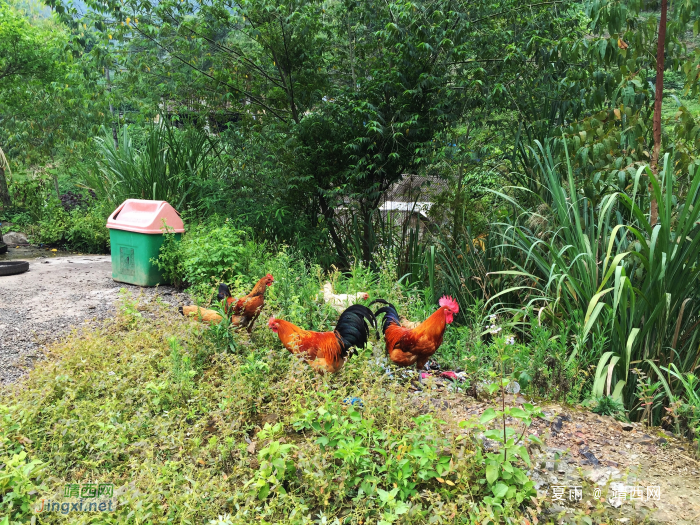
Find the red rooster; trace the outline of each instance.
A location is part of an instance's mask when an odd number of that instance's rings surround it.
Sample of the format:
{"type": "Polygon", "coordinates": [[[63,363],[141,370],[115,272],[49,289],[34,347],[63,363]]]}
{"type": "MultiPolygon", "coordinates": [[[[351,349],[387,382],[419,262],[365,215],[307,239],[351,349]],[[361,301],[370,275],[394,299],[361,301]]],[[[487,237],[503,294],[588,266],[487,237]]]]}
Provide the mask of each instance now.
{"type": "Polygon", "coordinates": [[[401,367],[406,367],[415,364],[418,371],[424,367],[429,359],[437,350],[441,346],[446,325],[452,323],[454,317],[459,311],[459,307],[456,301],[451,297],[443,296],[439,301],[440,308],[423,322],[411,329],[402,326],[401,320],[395,306],[382,299],[378,299],[369,304],[380,303],[388,305],[375,311],[375,317],[384,314],[383,329],[386,351],[392,362],[401,367]]]}
{"type": "Polygon", "coordinates": [[[366,321],[376,329],[376,319],[371,310],[361,305],[352,305],[341,314],[334,331],[330,332],[317,332],[304,330],[287,321],[271,317],[268,323],[269,328],[277,334],[284,347],[292,353],[303,357],[315,371],[322,373],[335,373],[343,366],[351,348],[356,347],[364,347],[368,341],[370,329],[366,321]]]}
{"type": "MultiPolygon", "coordinates": [[[[252,332],[253,324],[257,319],[264,305],[264,297],[266,289],[274,283],[274,277],[269,273],[260,279],[251,292],[251,293],[236,301],[231,312],[235,315],[241,316],[242,320],[240,326],[247,326],[248,333],[252,332]]],[[[219,293],[217,297],[220,300],[226,299],[226,312],[231,313],[230,308],[235,299],[233,299],[227,286],[223,285],[225,289],[220,286],[219,293]]]]}
{"type": "MultiPolygon", "coordinates": [[[[225,308],[226,315],[231,315],[231,324],[240,328],[246,327],[249,334],[252,330],[253,326],[264,305],[264,297],[267,287],[273,284],[274,280],[272,274],[267,274],[265,277],[261,278],[250,293],[242,298],[237,300],[232,298],[227,284],[220,283],[217,298],[220,301],[226,301],[225,308]]],[[[180,307],[180,313],[187,316],[192,316],[201,317],[203,321],[212,324],[218,324],[222,318],[218,313],[212,310],[202,309],[195,305],[180,307]]]]}

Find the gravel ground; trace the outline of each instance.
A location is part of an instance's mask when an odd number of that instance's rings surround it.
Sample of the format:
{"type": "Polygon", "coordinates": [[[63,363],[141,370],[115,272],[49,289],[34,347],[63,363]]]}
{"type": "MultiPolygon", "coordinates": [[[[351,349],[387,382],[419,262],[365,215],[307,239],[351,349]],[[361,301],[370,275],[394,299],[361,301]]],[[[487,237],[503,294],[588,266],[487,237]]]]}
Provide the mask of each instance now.
{"type": "MultiPolygon", "coordinates": [[[[643,424],[619,422],[609,416],[601,416],[580,408],[564,407],[552,402],[537,402],[544,416],[535,419],[525,435],[535,434],[543,441],[543,447],[537,446],[525,439],[532,462],[528,475],[535,484],[539,499],[552,504],[547,512],[559,516],[556,523],[584,523],[574,518],[575,511],[592,512],[599,503],[605,508],[612,523],[636,523],[672,525],[700,525],[700,462],[695,458],[694,444],[658,428],[646,428],[643,424]]],[[[424,382],[433,384],[432,391],[416,394],[416,405],[425,410],[438,410],[441,417],[457,421],[476,420],[489,408],[501,409],[501,399],[497,396],[490,399],[483,390],[477,399],[448,392],[449,381],[433,378],[424,382]]],[[[518,406],[531,401],[520,395],[505,396],[506,407],[518,406]]],[[[477,436],[487,451],[492,452],[498,449],[496,442],[481,434],[477,436]]],[[[521,425],[512,420],[507,423],[520,432],[521,425]]],[[[500,431],[500,419],[489,424],[500,431]]]]}
{"type": "Polygon", "coordinates": [[[7,384],[16,380],[42,358],[42,348],[77,328],[106,319],[114,315],[119,289],[124,288],[136,295],[143,293],[147,301],[159,294],[163,301],[176,306],[187,302],[187,296],[170,287],[143,288],[113,281],[111,275],[111,261],[109,256],[67,256],[61,257],[44,257],[30,260],[29,271],[22,274],[0,277],[0,384],[7,384]]]}

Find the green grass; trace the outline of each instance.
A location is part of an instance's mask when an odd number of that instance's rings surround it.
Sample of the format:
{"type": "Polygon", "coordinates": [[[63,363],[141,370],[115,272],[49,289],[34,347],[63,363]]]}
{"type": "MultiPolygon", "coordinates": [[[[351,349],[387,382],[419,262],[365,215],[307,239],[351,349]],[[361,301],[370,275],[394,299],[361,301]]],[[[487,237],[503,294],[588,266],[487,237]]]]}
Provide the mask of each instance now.
{"type": "MultiPolygon", "coordinates": [[[[502,475],[493,477],[493,461],[498,468],[498,453],[484,453],[473,437],[488,428],[474,421],[461,425],[457,413],[445,413],[445,422],[420,407],[417,397],[447,397],[460,406],[462,393],[411,392],[411,382],[401,374],[386,374],[383,340],[373,338],[369,347],[351,358],[339,374],[322,378],[284,349],[265,323],[259,323],[251,335],[225,332],[179,316],[172,307],[158,302],[145,305],[123,292],[116,317],[98,328],[72,334],[50,348],[47,358],[19,382],[0,392],[0,525],[28,522],[34,511],[49,500],[63,502],[66,485],[114,484],[115,511],[99,513],[39,513],[37,523],[113,523],[328,524],[521,523],[530,501],[526,491],[520,494],[522,505],[506,494],[526,485],[524,479],[510,487],[505,463],[502,475]],[[344,401],[351,397],[361,398],[363,406],[348,406],[344,401]]],[[[325,330],[333,328],[338,313],[311,299],[327,276],[284,252],[265,257],[265,266],[277,277],[267,296],[264,315],[280,315],[304,327],[325,330]]],[[[475,305],[464,326],[449,326],[436,361],[466,369],[471,383],[492,377],[505,337],[492,341],[481,336],[485,325],[501,323],[500,319],[480,319],[475,305]]],[[[563,362],[562,351],[549,332],[540,329],[531,345],[511,344],[505,374],[522,378],[523,391],[558,396],[572,371],[546,365],[545,358],[552,355],[563,362]]],[[[388,264],[381,274],[357,267],[350,274],[330,276],[342,292],[367,291],[372,298],[387,297],[413,320],[434,309],[419,291],[398,285],[388,264]]],[[[244,289],[259,273],[253,260],[254,275],[241,275],[236,284],[244,289]]],[[[526,470],[525,462],[511,458],[512,466],[526,470]]]]}
{"type": "MultiPolygon", "coordinates": [[[[124,296],[118,318],[97,330],[67,337],[25,380],[2,393],[0,412],[0,457],[7,473],[0,471],[0,494],[14,493],[3,501],[0,514],[10,514],[10,523],[24,523],[42,499],[61,500],[66,483],[113,483],[120,502],[115,512],[99,514],[99,523],[203,523],[227,513],[229,523],[312,523],[324,516],[341,524],[401,517],[401,523],[427,523],[430,516],[441,515],[446,522],[468,523],[481,512],[473,505],[483,489],[478,481],[480,469],[465,442],[456,443],[457,426],[417,412],[404,384],[389,381],[371,357],[371,349],[351,360],[340,374],[321,379],[283,349],[272,332],[260,325],[251,338],[239,340],[240,355],[218,353],[206,328],[156,304],[147,308],[124,296]],[[362,398],[364,409],[348,409],[342,402],[348,395],[362,398]],[[276,470],[280,460],[291,469],[276,470]],[[351,441],[338,444],[338,435],[351,441]]],[[[97,514],[41,514],[40,523],[94,523],[97,514]]]]}

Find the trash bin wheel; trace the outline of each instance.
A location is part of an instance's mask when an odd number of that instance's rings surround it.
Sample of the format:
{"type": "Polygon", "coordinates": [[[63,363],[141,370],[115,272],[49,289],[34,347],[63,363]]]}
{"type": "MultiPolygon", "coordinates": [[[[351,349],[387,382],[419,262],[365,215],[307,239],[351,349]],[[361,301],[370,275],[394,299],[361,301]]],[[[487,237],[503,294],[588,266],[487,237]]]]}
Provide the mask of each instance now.
{"type": "Polygon", "coordinates": [[[17,274],[25,272],[29,269],[29,262],[25,261],[0,261],[0,276],[5,276],[17,274]]]}

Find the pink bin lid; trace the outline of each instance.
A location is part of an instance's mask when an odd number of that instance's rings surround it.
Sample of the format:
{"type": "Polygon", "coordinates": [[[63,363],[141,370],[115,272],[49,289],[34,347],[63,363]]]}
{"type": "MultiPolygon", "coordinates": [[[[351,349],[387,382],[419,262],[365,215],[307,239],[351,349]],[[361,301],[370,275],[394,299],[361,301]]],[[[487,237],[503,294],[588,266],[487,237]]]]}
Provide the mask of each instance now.
{"type": "Polygon", "coordinates": [[[168,227],[173,228],[175,233],[184,233],[184,224],[176,210],[168,203],[164,201],[133,199],[127,199],[112,213],[107,222],[107,228],[147,234],[159,234],[164,233],[162,222],[164,218],[168,227]]]}

